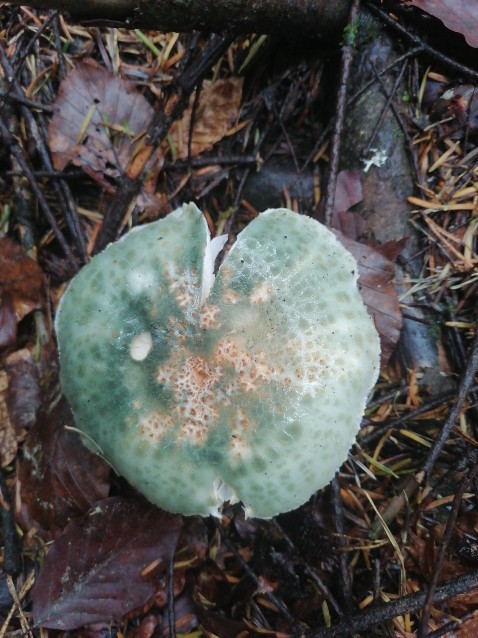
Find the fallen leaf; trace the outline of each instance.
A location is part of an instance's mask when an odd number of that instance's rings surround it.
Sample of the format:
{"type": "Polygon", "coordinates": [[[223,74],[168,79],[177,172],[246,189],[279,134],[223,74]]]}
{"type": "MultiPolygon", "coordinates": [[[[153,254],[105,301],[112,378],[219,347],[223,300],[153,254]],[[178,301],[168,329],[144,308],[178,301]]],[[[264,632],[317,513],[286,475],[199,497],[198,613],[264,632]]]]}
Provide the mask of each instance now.
{"type": "Polygon", "coordinates": [[[75,65],[75,67],[60,84],[58,94],[53,106],[54,114],[49,126],[49,143],[54,165],[57,170],[62,170],[70,163],[79,166],[106,189],[111,191],[116,180],[122,175],[131,159],[139,151],[144,143],[144,133],[153,116],[153,109],[141,93],[130,83],[104,69],[92,60],[86,60],[75,65]]]}
{"type": "Polygon", "coordinates": [[[20,480],[22,501],[29,515],[41,528],[47,537],[57,536],[64,528],[72,517],[83,515],[97,501],[106,497],[109,489],[109,466],[96,455],[83,446],[77,433],[66,429],[64,425],[74,425],[74,420],[66,400],[63,397],[49,409],[41,409],[35,427],[31,429],[27,437],[23,451],[23,458],[20,463],[20,480]]]}
{"type": "Polygon", "coordinates": [[[381,365],[384,366],[390,357],[399,338],[402,324],[402,318],[397,294],[394,285],[395,265],[380,253],[372,248],[354,241],[336,230],[335,234],[344,247],[348,249],[358,262],[359,272],[358,286],[365,304],[375,323],[376,328],[379,334],[381,343],[381,365]]]}
{"type": "Polygon", "coordinates": [[[9,416],[18,436],[24,436],[24,431],[28,429],[35,423],[36,415],[41,403],[38,369],[30,349],[24,348],[10,354],[5,360],[4,365],[8,378],[7,403],[9,416]]]}
{"type": "Polygon", "coordinates": [[[475,638],[478,634],[478,611],[475,611],[472,617],[467,619],[463,621],[460,625],[455,631],[455,638],[475,638]]]}
{"type": "Polygon", "coordinates": [[[243,78],[231,78],[214,81],[204,81],[199,96],[196,107],[194,107],[195,97],[193,93],[188,107],[184,114],[183,118],[172,125],[169,138],[174,147],[173,154],[180,159],[188,158],[188,144],[191,136],[191,157],[211,149],[215,144],[234,129],[235,121],[241,104],[243,78]],[[194,115],[191,128],[191,117],[194,110],[194,115]]]}
{"type": "Polygon", "coordinates": [[[467,134],[471,139],[476,139],[478,132],[478,89],[475,85],[461,85],[450,88],[441,94],[439,98],[434,102],[431,115],[436,120],[449,120],[442,124],[445,131],[452,135],[456,132],[457,125],[466,126],[467,134]]]}
{"type": "Polygon", "coordinates": [[[163,569],[167,567],[173,555],[182,524],[182,517],[170,514],[142,501],[129,501],[115,496],[101,502],[86,516],[70,523],[48,553],[32,591],[34,625],[54,629],[69,630],[100,622],[118,621],[131,610],[145,603],[154,592],[155,586],[154,580],[142,575],[142,570],[160,558],[163,569]]]}
{"type": "Polygon", "coordinates": [[[478,47],[478,3],[474,0],[462,0],[458,3],[457,0],[409,0],[411,4],[434,16],[444,23],[447,28],[453,31],[463,34],[468,44],[473,47],[478,47]]]}
{"type": "MultiPolygon", "coordinates": [[[[0,298],[2,305],[7,304],[15,314],[16,322],[20,321],[28,314],[34,310],[42,307],[45,301],[45,293],[43,273],[39,265],[34,260],[27,256],[23,249],[15,242],[9,238],[5,237],[0,240],[0,298]]],[[[12,318],[3,316],[6,310],[2,309],[0,335],[6,330],[5,323],[11,327],[12,318]]]]}
{"type": "Polygon", "coordinates": [[[363,197],[362,187],[360,177],[360,171],[356,169],[340,171],[337,177],[336,190],[335,195],[334,208],[336,212],[346,211],[362,201],[363,197]]]}
{"type": "Polygon", "coordinates": [[[362,201],[363,197],[362,186],[360,176],[360,171],[356,169],[339,171],[337,180],[334,204],[334,210],[331,221],[331,227],[340,231],[351,239],[356,240],[365,232],[366,227],[366,223],[364,219],[360,214],[348,210],[362,201]]]}

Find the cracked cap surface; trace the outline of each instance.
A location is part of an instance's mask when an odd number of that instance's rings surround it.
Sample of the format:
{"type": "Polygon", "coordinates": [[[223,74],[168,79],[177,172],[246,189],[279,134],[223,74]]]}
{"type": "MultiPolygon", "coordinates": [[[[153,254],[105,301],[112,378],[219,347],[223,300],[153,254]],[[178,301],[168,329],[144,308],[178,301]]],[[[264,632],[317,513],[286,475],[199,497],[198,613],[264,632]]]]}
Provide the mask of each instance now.
{"type": "Polygon", "coordinates": [[[267,518],[301,505],[318,489],[327,484],[346,457],[358,429],[368,395],[377,379],[380,350],[378,336],[357,289],[357,263],[329,231],[317,222],[284,209],[268,210],[248,225],[229,252],[214,281],[213,265],[225,239],[211,240],[203,214],[191,203],[156,222],[136,228],[95,258],[73,279],[61,301],[56,321],[60,353],[62,387],[72,407],[77,427],[94,440],[115,469],[151,501],[170,511],[186,514],[216,514],[224,499],[241,499],[249,515],[267,518]]]}

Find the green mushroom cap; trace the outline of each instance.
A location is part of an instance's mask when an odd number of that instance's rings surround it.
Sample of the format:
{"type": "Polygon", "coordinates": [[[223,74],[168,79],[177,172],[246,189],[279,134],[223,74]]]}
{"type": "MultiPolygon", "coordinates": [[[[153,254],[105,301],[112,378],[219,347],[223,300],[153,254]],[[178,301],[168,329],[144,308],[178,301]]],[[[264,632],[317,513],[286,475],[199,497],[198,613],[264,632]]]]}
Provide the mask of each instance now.
{"type": "Polygon", "coordinates": [[[242,231],[214,278],[214,260],[227,239],[221,236],[211,241],[205,219],[195,205],[189,203],[159,221],[134,229],[93,259],[71,282],[61,301],[56,320],[60,354],[62,387],[73,409],[77,427],[93,442],[113,467],[152,502],[174,513],[214,515],[225,500],[242,500],[248,515],[266,518],[297,507],[330,481],[353,443],[370,392],[378,375],[380,349],[378,335],[357,290],[357,263],[330,231],[316,221],[284,209],[267,210],[242,231]]]}

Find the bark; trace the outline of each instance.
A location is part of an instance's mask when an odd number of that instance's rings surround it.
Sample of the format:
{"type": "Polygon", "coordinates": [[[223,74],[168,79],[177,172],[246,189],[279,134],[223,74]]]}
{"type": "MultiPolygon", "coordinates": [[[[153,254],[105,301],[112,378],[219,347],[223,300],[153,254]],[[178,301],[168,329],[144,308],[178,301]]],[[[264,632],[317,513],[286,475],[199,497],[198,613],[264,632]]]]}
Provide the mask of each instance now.
{"type": "Polygon", "coordinates": [[[347,17],[350,0],[337,0],[333,3],[328,0],[81,0],[31,0],[26,3],[22,0],[17,0],[11,4],[27,4],[36,9],[55,9],[69,14],[74,21],[86,23],[97,23],[120,25],[133,28],[145,28],[163,31],[183,31],[200,30],[210,32],[230,31],[240,33],[252,32],[284,35],[292,39],[299,40],[306,38],[326,38],[342,29],[347,17]]]}

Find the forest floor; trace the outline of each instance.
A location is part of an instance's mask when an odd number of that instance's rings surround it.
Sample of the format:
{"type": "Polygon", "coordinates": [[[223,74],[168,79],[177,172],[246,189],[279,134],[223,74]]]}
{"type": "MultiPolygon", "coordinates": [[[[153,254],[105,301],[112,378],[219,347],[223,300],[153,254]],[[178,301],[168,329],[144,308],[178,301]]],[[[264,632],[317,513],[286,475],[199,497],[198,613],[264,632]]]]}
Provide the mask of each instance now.
{"type": "Polygon", "coordinates": [[[470,637],[478,634],[478,342],[477,330],[478,251],[478,66],[468,67],[476,51],[441,26],[408,9],[393,19],[373,1],[357,21],[330,42],[285,44],[271,36],[231,37],[164,33],[73,25],[57,14],[0,6],[0,103],[0,447],[0,508],[3,526],[0,572],[0,636],[152,638],[156,636],[311,636],[470,637]],[[270,520],[246,519],[240,505],[225,505],[221,519],[172,516],[146,503],[109,466],[82,446],[67,402],[60,394],[53,316],[66,285],[94,253],[132,227],[158,219],[191,200],[204,212],[211,234],[235,236],[264,209],[283,206],[321,221],[334,229],[358,261],[362,293],[382,340],[382,368],[355,445],[331,484],[298,509],[270,520]],[[337,98],[342,79],[349,95],[337,98]]]}

